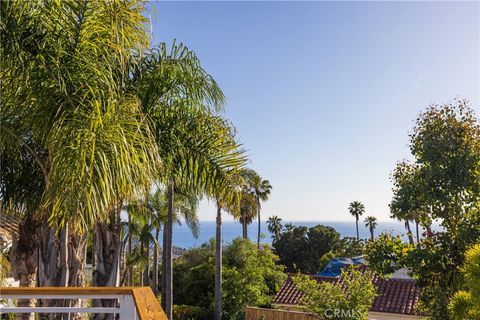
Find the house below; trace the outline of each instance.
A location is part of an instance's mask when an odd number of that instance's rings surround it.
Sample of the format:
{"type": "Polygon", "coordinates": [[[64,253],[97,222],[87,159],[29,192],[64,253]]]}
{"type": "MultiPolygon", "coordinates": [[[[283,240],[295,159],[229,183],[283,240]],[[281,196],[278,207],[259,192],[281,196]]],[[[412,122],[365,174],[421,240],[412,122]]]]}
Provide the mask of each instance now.
{"type": "MultiPolygon", "coordinates": [[[[420,290],[414,279],[400,278],[396,278],[384,279],[374,273],[372,281],[376,288],[377,296],[374,300],[369,312],[369,320],[407,320],[420,319],[415,314],[415,308],[420,296],[420,290]]],[[[274,299],[272,305],[279,309],[286,310],[298,311],[300,301],[303,295],[297,288],[291,277],[292,273],[283,284],[274,299]]],[[[310,276],[318,282],[329,282],[335,284],[341,285],[342,281],[341,277],[328,277],[317,275],[310,276]]]]}

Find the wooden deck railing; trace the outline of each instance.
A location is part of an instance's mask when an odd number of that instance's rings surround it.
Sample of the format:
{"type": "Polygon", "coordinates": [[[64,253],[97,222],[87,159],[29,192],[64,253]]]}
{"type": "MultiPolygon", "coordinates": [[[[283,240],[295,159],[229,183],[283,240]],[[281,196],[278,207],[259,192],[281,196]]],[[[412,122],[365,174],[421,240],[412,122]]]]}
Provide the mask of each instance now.
{"type": "Polygon", "coordinates": [[[0,313],[39,313],[44,314],[48,313],[61,314],[87,313],[93,314],[119,314],[119,320],[167,320],[166,316],[150,288],[148,287],[90,287],[86,288],[76,287],[39,287],[29,288],[23,287],[17,288],[10,287],[6,288],[0,288],[0,299],[9,301],[8,307],[0,307],[0,313]],[[116,306],[112,307],[19,307],[14,305],[14,301],[25,299],[42,299],[55,300],[59,299],[63,300],[78,299],[100,299],[117,300],[116,306]]]}

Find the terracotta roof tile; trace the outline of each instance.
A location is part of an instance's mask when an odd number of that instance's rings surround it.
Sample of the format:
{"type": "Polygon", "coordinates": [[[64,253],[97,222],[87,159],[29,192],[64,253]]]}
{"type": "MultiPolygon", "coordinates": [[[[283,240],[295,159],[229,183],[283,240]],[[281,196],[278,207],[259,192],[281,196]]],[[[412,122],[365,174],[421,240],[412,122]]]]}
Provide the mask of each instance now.
{"type": "MultiPolygon", "coordinates": [[[[420,289],[417,285],[415,280],[411,279],[384,279],[374,273],[372,281],[376,288],[377,296],[374,300],[372,305],[369,311],[378,312],[411,315],[415,314],[415,307],[420,295],[420,289]]],[[[277,304],[293,305],[298,304],[303,295],[296,287],[290,275],[282,285],[279,291],[275,297],[272,303],[277,304]]],[[[319,282],[327,281],[342,286],[343,282],[341,277],[336,278],[319,276],[313,275],[312,277],[319,282]]]]}

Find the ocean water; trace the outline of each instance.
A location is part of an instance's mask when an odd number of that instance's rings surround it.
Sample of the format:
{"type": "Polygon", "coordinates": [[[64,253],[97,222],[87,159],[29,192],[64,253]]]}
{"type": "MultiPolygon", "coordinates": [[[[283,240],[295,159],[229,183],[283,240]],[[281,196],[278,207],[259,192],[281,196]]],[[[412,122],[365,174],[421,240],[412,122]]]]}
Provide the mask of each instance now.
{"type": "MultiPolygon", "coordinates": [[[[195,239],[188,228],[185,224],[179,225],[175,225],[173,229],[173,244],[178,247],[185,248],[197,247],[215,237],[215,221],[200,221],[200,233],[199,238],[195,239]]],[[[356,230],[355,221],[347,222],[324,222],[320,221],[298,222],[292,221],[293,226],[304,226],[311,227],[320,224],[326,225],[335,228],[340,233],[341,237],[356,237],[356,230]]],[[[375,236],[383,232],[388,232],[394,235],[399,235],[406,240],[407,238],[404,222],[378,222],[375,232],[375,236]]],[[[237,222],[228,221],[222,223],[222,232],[223,242],[227,243],[238,237],[242,237],[242,228],[241,224],[237,222]]],[[[264,237],[260,240],[264,243],[271,243],[271,235],[268,231],[266,222],[261,222],[261,232],[264,237]]],[[[253,241],[257,241],[257,232],[258,224],[255,222],[248,227],[248,236],[253,241]]],[[[370,235],[368,228],[365,227],[363,221],[359,221],[359,232],[360,238],[369,239],[370,235]]],[[[410,226],[415,236],[415,226],[412,222],[410,226]]],[[[422,227],[419,232],[423,232],[422,227]]],[[[285,224],[290,222],[282,222],[285,224]]]]}

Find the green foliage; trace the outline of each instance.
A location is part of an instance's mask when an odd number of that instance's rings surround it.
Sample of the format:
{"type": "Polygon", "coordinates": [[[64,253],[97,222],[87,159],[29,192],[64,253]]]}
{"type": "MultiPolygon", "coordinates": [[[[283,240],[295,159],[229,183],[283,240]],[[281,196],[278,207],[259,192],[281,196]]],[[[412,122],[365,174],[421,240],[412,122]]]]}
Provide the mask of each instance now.
{"type": "Polygon", "coordinates": [[[293,278],[297,287],[304,295],[301,302],[305,310],[314,314],[321,319],[330,319],[334,312],[339,314],[333,318],[342,320],[353,319],[363,320],[367,318],[369,309],[376,295],[374,286],[372,282],[372,273],[369,271],[362,272],[355,268],[343,269],[341,278],[343,282],[342,286],[326,282],[318,282],[309,276],[299,274],[293,278]]]}
{"type": "Polygon", "coordinates": [[[380,235],[373,241],[367,242],[365,250],[365,257],[370,267],[379,274],[385,276],[391,275],[395,270],[402,267],[408,254],[413,250],[412,246],[403,242],[399,236],[394,236],[385,233],[380,235]]]}
{"type": "Polygon", "coordinates": [[[5,281],[8,276],[9,278],[11,266],[9,261],[5,253],[0,253],[0,286],[3,285],[5,285],[5,281]]]}
{"type": "Polygon", "coordinates": [[[204,308],[195,306],[183,305],[174,305],[173,310],[173,319],[176,320],[208,320],[212,319],[212,313],[208,310],[204,308]]]}
{"type": "Polygon", "coordinates": [[[359,201],[354,201],[350,203],[348,209],[351,215],[355,217],[357,221],[358,219],[359,221],[359,217],[364,214],[365,210],[365,206],[359,201]]]}
{"type": "Polygon", "coordinates": [[[465,264],[462,270],[464,277],[464,289],[457,292],[452,299],[449,306],[449,311],[453,320],[480,320],[480,244],[477,244],[467,251],[465,255],[466,257],[465,264]]]}
{"type": "MultiPolygon", "coordinates": [[[[245,305],[256,306],[268,305],[285,278],[282,267],[276,264],[278,259],[267,246],[263,246],[258,251],[256,244],[244,239],[236,239],[224,250],[223,263],[223,300],[224,316],[229,319],[241,319],[245,305]]],[[[174,261],[174,298],[177,303],[198,306],[212,311],[214,303],[214,243],[210,242],[198,248],[189,250],[184,256],[174,261]]]]}
{"type": "Polygon", "coordinates": [[[282,223],[282,219],[275,215],[274,215],[267,220],[268,229],[269,231],[272,235],[273,241],[277,241],[280,236],[281,233],[283,228],[282,223]]]}
{"type": "MultiPolygon", "coordinates": [[[[410,136],[410,149],[414,157],[414,163],[405,161],[398,164],[392,175],[394,195],[390,207],[393,216],[407,221],[415,220],[427,228],[427,237],[420,242],[415,249],[409,251],[402,264],[409,268],[422,288],[422,294],[419,309],[432,319],[439,320],[449,319],[447,308],[450,299],[460,288],[462,278],[459,268],[465,258],[466,248],[479,241],[480,233],[480,123],[468,101],[456,99],[453,104],[433,105],[420,115],[410,136]],[[438,219],[446,231],[434,234],[429,231],[431,222],[438,219]]],[[[383,269],[389,269],[384,264],[383,269]]]]}
{"type": "Polygon", "coordinates": [[[302,273],[312,274],[321,271],[322,265],[322,257],[329,252],[335,252],[340,249],[341,245],[339,233],[334,229],[330,227],[321,225],[309,228],[303,226],[297,227],[284,231],[280,236],[278,240],[273,243],[274,251],[280,258],[280,263],[286,266],[288,272],[293,272],[298,271],[302,273]]]}
{"type": "Polygon", "coordinates": [[[366,244],[365,240],[361,239],[359,240],[353,237],[345,237],[341,239],[340,249],[336,252],[336,256],[339,257],[345,257],[349,258],[362,255],[364,254],[365,246],[366,244]]]}
{"type": "Polygon", "coordinates": [[[422,183],[421,187],[422,199],[430,206],[433,219],[440,218],[444,219],[442,223],[451,233],[455,233],[456,226],[468,207],[480,201],[480,122],[467,101],[457,99],[454,103],[441,106],[433,105],[420,115],[411,135],[410,148],[412,153],[419,168],[422,183]]]}
{"type": "Polygon", "coordinates": [[[376,228],[377,224],[377,220],[376,218],[372,216],[369,216],[364,219],[365,227],[368,227],[371,234],[371,240],[374,240],[374,229],[376,228]]]}
{"type": "MultiPolygon", "coordinates": [[[[138,99],[133,95],[126,88],[136,56],[148,46],[148,35],[144,27],[144,2],[133,1],[98,2],[94,1],[42,1],[38,2],[11,1],[2,5],[0,29],[2,36],[1,54],[4,62],[1,75],[2,85],[2,104],[0,153],[12,161],[19,150],[29,154],[29,164],[18,160],[14,166],[17,177],[24,174],[23,166],[36,167],[27,181],[44,181],[32,183],[42,189],[33,194],[41,196],[31,210],[45,212],[52,223],[62,225],[67,222],[82,228],[90,226],[97,221],[106,219],[105,215],[114,203],[138,192],[138,186],[143,186],[150,181],[159,163],[158,154],[150,129],[140,112],[138,99]]],[[[23,198],[16,192],[7,192],[15,201],[23,198]]]]}

